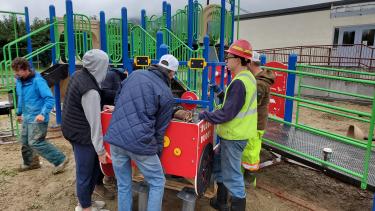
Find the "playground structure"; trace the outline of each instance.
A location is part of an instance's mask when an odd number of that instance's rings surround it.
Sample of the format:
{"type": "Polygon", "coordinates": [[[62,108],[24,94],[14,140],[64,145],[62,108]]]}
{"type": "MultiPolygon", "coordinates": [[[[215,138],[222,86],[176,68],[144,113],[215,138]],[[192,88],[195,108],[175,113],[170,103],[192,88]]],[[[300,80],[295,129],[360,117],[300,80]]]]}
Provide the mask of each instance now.
{"type": "MultiPolygon", "coordinates": [[[[214,101],[214,91],[207,85],[216,83],[215,76],[218,68],[220,72],[220,85],[223,89],[230,80],[230,73],[225,81],[224,58],[224,47],[233,41],[234,11],[234,1],[231,1],[230,10],[226,10],[226,3],[222,0],[220,5],[211,5],[204,8],[196,1],[189,0],[187,6],[171,15],[171,4],[163,2],[161,16],[147,16],[146,11],[141,11],[141,25],[128,22],[126,8],[121,8],[121,18],[112,18],[106,21],[105,12],[100,12],[99,28],[85,15],[73,13],[73,6],[71,0],[66,0],[66,15],[62,18],[55,18],[54,6],[50,6],[50,24],[20,37],[3,47],[4,57],[1,63],[1,70],[2,79],[1,88],[2,92],[14,91],[14,82],[10,64],[14,56],[23,56],[29,60],[43,52],[52,50],[52,68],[57,69],[55,65],[66,62],[65,67],[55,73],[66,71],[71,75],[79,65],[79,61],[87,50],[98,47],[107,52],[111,61],[111,65],[126,69],[131,73],[134,60],[137,56],[148,56],[152,63],[156,63],[161,56],[168,52],[176,56],[180,61],[181,67],[177,76],[186,90],[194,91],[198,94],[199,100],[176,99],[177,103],[198,104],[200,109],[213,109],[214,101]],[[21,41],[27,40],[31,41],[31,37],[45,30],[50,30],[50,37],[51,43],[33,51],[31,45],[27,55],[17,55],[11,48],[21,41]],[[204,58],[208,65],[201,70],[193,70],[187,66],[190,58],[204,58]],[[216,49],[209,46],[219,45],[218,58],[210,58],[209,54],[216,49]],[[183,22],[185,27],[179,27],[183,22]]],[[[325,88],[304,84],[304,79],[309,77],[363,84],[374,88],[375,81],[340,76],[336,73],[360,74],[374,77],[374,73],[366,73],[349,70],[335,69],[301,64],[297,64],[297,55],[289,55],[288,67],[283,64],[266,63],[266,58],[262,56],[262,63],[265,67],[274,71],[281,78],[277,88],[273,87],[273,99],[275,103],[270,106],[271,117],[264,139],[264,147],[286,156],[323,170],[329,174],[343,178],[365,189],[369,183],[371,188],[375,188],[375,159],[372,152],[372,144],[375,116],[375,96],[369,96],[353,93],[347,93],[329,87],[325,88]],[[370,128],[367,141],[359,140],[311,127],[300,122],[299,108],[306,108],[368,123],[370,128]],[[308,89],[367,100],[373,105],[371,113],[338,107],[304,98],[301,94],[301,89],[308,89]],[[330,159],[324,158],[322,149],[328,147],[332,149],[330,159]],[[297,82],[297,96],[293,93],[297,82]],[[298,106],[293,110],[294,101],[298,106]],[[297,116],[293,120],[293,112],[297,116]],[[319,69],[319,73],[312,72],[319,69]]],[[[60,95],[65,91],[60,85],[67,82],[59,80],[65,77],[52,76],[54,87],[54,92],[56,99],[56,123],[61,123],[60,95]]],[[[196,189],[195,193],[200,196],[204,191],[206,184],[196,189]]],[[[194,169],[196,178],[197,172],[201,169],[199,165],[195,165],[194,169]]],[[[170,156],[175,159],[174,151],[162,156],[170,156]]],[[[172,170],[174,175],[186,176],[172,170]]],[[[164,162],[169,159],[163,157],[164,162]]],[[[169,142],[174,142],[175,138],[169,142]]]]}
{"type": "MultiPolygon", "coordinates": [[[[175,98],[177,103],[194,104],[199,105],[199,109],[206,109],[213,110],[214,91],[212,87],[208,97],[209,82],[215,83],[215,72],[219,67],[224,73],[224,44],[229,45],[232,40],[233,33],[223,33],[229,28],[224,26],[225,22],[233,21],[233,13],[225,20],[225,16],[234,11],[234,0],[230,6],[232,8],[231,12],[226,10],[226,1],[221,1],[222,6],[209,7],[206,11],[197,1],[190,0],[187,6],[172,16],[170,4],[163,2],[163,12],[161,17],[147,16],[145,11],[141,10],[141,25],[128,23],[126,7],[121,8],[121,18],[112,18],[105,22],[105,12],[100,12],[100,48],[108,53],[111,65],[126,69],[131,75],[133,64],[137,57],[147,57],[150,64],[157,63],[160,57],[168,52],[174,55],[180,60],[180,66],[177,77],[183,89],[195,92],[200,98],[195,100],[175,98]],[[209,49],[214,50],[216,56],[216,49],[208,46],[214,46],[220,43],[220,63],[218,58],[209,59],[209,49]],[[208,30],[210,37],[202,34],[204,27],[201,25],[204,11],[207,15],[207,25],[212,27],[208,30]],[[202,66],[191,69],[188,64],[190,59],[198,59],[204,61],[202,66]],[[208,67],[211,71],[209,78],[208,67]]],[[[55,17],[55,9],[53,5],[49,6],[50,16],[50,23],[23,36],[16,39],[3,47],[4,56],[3,61],[2,75],[7,76],[7,80],[12,82],[2,84],[6,90],[14,90],[14,82],[11,67],[11,61],[17,56],[23,56],[28,59],[47,51],[52,51],[52,66],[41,73],[50,85],[53,86],[56,103],[56,123],[61,124],[61,103],[60,99],[64,92],[63,84],[67,84],[68,76],[73,74],[80,66],[80,62],[85,52],[98,45],[98,24],[93,24],[87,15],[74,13],[72,1],[66,0],[66,14],[61,18],[55,17]],[[50,30],[50,43],[25,55],[15,54],[11,47],[24,40],[30,40],[34,35],[50,30]]],[[[213,139],[213,125],[203,122],[190,124],[192,136],[196,141],[195,147],[190,147],[172,127],[180,128],[189,127],[188,123],[175,122],[171,124],[165,139],[170,141],[170,153],[167,146],[163,154],[164,166],[168,166],[168,160],[174,159],[181,164],[193,158],[195,163],[186,170],[176,169],[180,165],[170,165],[167,172],[177,176],[182,176],[194,181],[195,189],[195,194],[201,196],[205,191],[211,178],[213,139]],[[201,141],[204,136],[205,141],[201,141]]],[[[230,26],[233,32],[232,22],[230,26]]],[[[220,86],[224,87],[224,81],[220,86]]]]}
{"type": "MultiPolygon", "coordinates": [[[[204,8],[199,2],[190,0],[184,9],[178,10],[172,17],[170,4],[163,2],[163,11],[160,17],[153,15],[147,16],[145,10],[141,11],[142,25],[136,25],[127,21],[127,13],[126,8],[121,9],[121,18],[111,18],[106,22],[104,12],[100,12],[100,22],[94,21],[84,14],[73,13],[73,5],[67,2],[66,7],[66,14],[61,18],[56,18],[54,5],[50,5],[50,24],[30,32],[27,12],[27,34],[21,37],[15,37],[14,41],[3,46],[4,57],[1,63],[2,90],[9,91],[14,89],[13,76],[10,66],[12,60],[17,56],[23,56],[31,60],[42,53],[50,51],[52,55],[51,68],[47,71],[50,85],[54,84],[54,90],[56,102],[56,112],[57,124],[61,124],[61,117],[60,98],[64,96],[67,80],[61,81],[65,75],[58,72],[70,70],[68,74],[72,74],[86,51],[98,47],[107,52],[111,60],[111,65],[127,69],[130,74],[132,70],[133,58],[137,56],[149,56],[153,64],[157,61],[156,54],[156,46],[163,42],[169,46],[169,52],[173,54],[181,61],[182,67],[179,76],[188,89],[193,89],[200,93],[201,80],[201,73],[197,71],[193,72],[185,65],[190,57],[202,57],[203,30],[208,31],[201,23],[206,22],[212,45],[219,43],[229,44],[233,40],[234,0],[230,4],[230,10],[226,10],[225,1],[221,1],[222,7],[218,5],[204,8]],[[31,47],[31,37],[50,30],[50,43],[33,51],[31,47]],[[28,55],[20,55],[17,45],[26,39],[28,43],[28,55]],[[156,35],[158,30],[163,32],[163,39],[158,41],[156,35]],[[63,64],[57,72],[57,64],[63,64]],[[230,27],[230,33],[224,33],[230,27]],[[225,24],[226,28],[217,26],[225,24]],[[220,34],[224,38],[219,40],[220,34]],[[203,13],[207,16],[204,20],[203,13]]],[[[221,45],[220,61],[223,62],[224,56],[224,45],[221,45]]]]}

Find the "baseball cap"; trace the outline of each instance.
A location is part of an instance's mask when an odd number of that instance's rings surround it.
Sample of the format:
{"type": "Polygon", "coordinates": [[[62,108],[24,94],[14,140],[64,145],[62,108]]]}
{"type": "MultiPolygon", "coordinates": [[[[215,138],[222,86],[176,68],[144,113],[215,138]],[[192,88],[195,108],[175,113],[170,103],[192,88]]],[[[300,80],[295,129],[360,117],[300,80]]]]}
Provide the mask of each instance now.
{"type": "Polygon", "coordinates": [[[166,54],[161,57],[159,62],[158,65],[175,72],[177,72],[179,64],[177,58],[170,54],[166,54]]]}
{"type": "Polygon", "coordinates": [[[253,52],[252,56],[251,61],[256,62],[260,62],[260,54],[258,52],[254,51],[253,52]]]}

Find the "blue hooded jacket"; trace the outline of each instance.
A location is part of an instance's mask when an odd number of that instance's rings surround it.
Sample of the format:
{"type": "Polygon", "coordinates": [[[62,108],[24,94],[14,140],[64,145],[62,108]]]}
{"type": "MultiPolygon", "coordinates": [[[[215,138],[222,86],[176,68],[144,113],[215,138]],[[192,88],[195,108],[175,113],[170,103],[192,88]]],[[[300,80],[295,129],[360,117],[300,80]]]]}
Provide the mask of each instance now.
{"type": "Polygon", "coordinates": [[[129,75],[127,79],[122,82],[122,87],[120,92],[116,99],[115,106],[111,121],[104,140],[112,144],[139,155],[154,155],[161,152],[163,148],[163,141],[165,132],[173,114],[174,101],[170,86],[170,81],[166,72],[159,66],[152,66],[147,70],[138,70],[129,75]]]}
{"type": "Polygon", "coordinates": [[[32,76],[24,81],[20,79],[17,79],[16,86],[16,90],[18,102],[17,103],[17,114],[18,116],[22,115],[24,123],[31,123],[35,122],[35,117],[41,113],[45,118],[44,122],[49,122],[49,114],[52,109],[54,105],[54,98],[51,91],[46,82],[44,78],[38,72],[34,72],[34,76],[32,76]]]}

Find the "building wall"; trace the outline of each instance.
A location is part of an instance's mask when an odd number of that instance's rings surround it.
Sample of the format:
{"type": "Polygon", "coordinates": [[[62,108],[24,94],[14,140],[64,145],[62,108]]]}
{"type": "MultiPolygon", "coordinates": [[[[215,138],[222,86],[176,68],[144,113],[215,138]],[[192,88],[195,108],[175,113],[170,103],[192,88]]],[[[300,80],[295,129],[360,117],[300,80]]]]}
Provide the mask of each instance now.
{"type": "MultiPolygon", "coordinates": [[[[333,38],[334,28],[340,26],[346,26],[370,24],[375,24],[375,14],[371,15],[346,17],[335,18],[331,19],[330,16],[330,10],[325,10],[323,11],[319,11],[288,15],[277,16],[244,20],[240,20],[240,38],[249,40],[255,49],[262,49],[284,47],[303,45],[331,45],[333,42],[333,38]]],[[[235,32],[235,38],[237,33],[235,32]]]]}

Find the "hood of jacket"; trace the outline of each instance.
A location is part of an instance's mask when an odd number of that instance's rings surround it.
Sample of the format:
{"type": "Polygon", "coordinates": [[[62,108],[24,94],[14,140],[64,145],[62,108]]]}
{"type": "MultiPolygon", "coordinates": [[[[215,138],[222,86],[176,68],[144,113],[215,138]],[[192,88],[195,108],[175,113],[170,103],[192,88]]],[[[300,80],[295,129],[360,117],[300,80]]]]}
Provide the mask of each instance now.
{"type": "Polygon", "coordinates": [[[264,69],[262,71],[255,75],[255,77],[257,81],[259,80],[264,82],[265,83],[269,84],[269,86],[272,86],[274,84],[275,80],[275,75],[272,70],[264,69]]]}
{"type": "Polygon", "coordinates": [[[109,58],[107,54],[103,51],[98,49],[93,49],[87,52],[86,52],[82,59],[83,67],[88,70],[88,72],[92,75],[93,75],[99,86],[104,80],[105,79],[108,68],[109,62],[109,58]]]}

